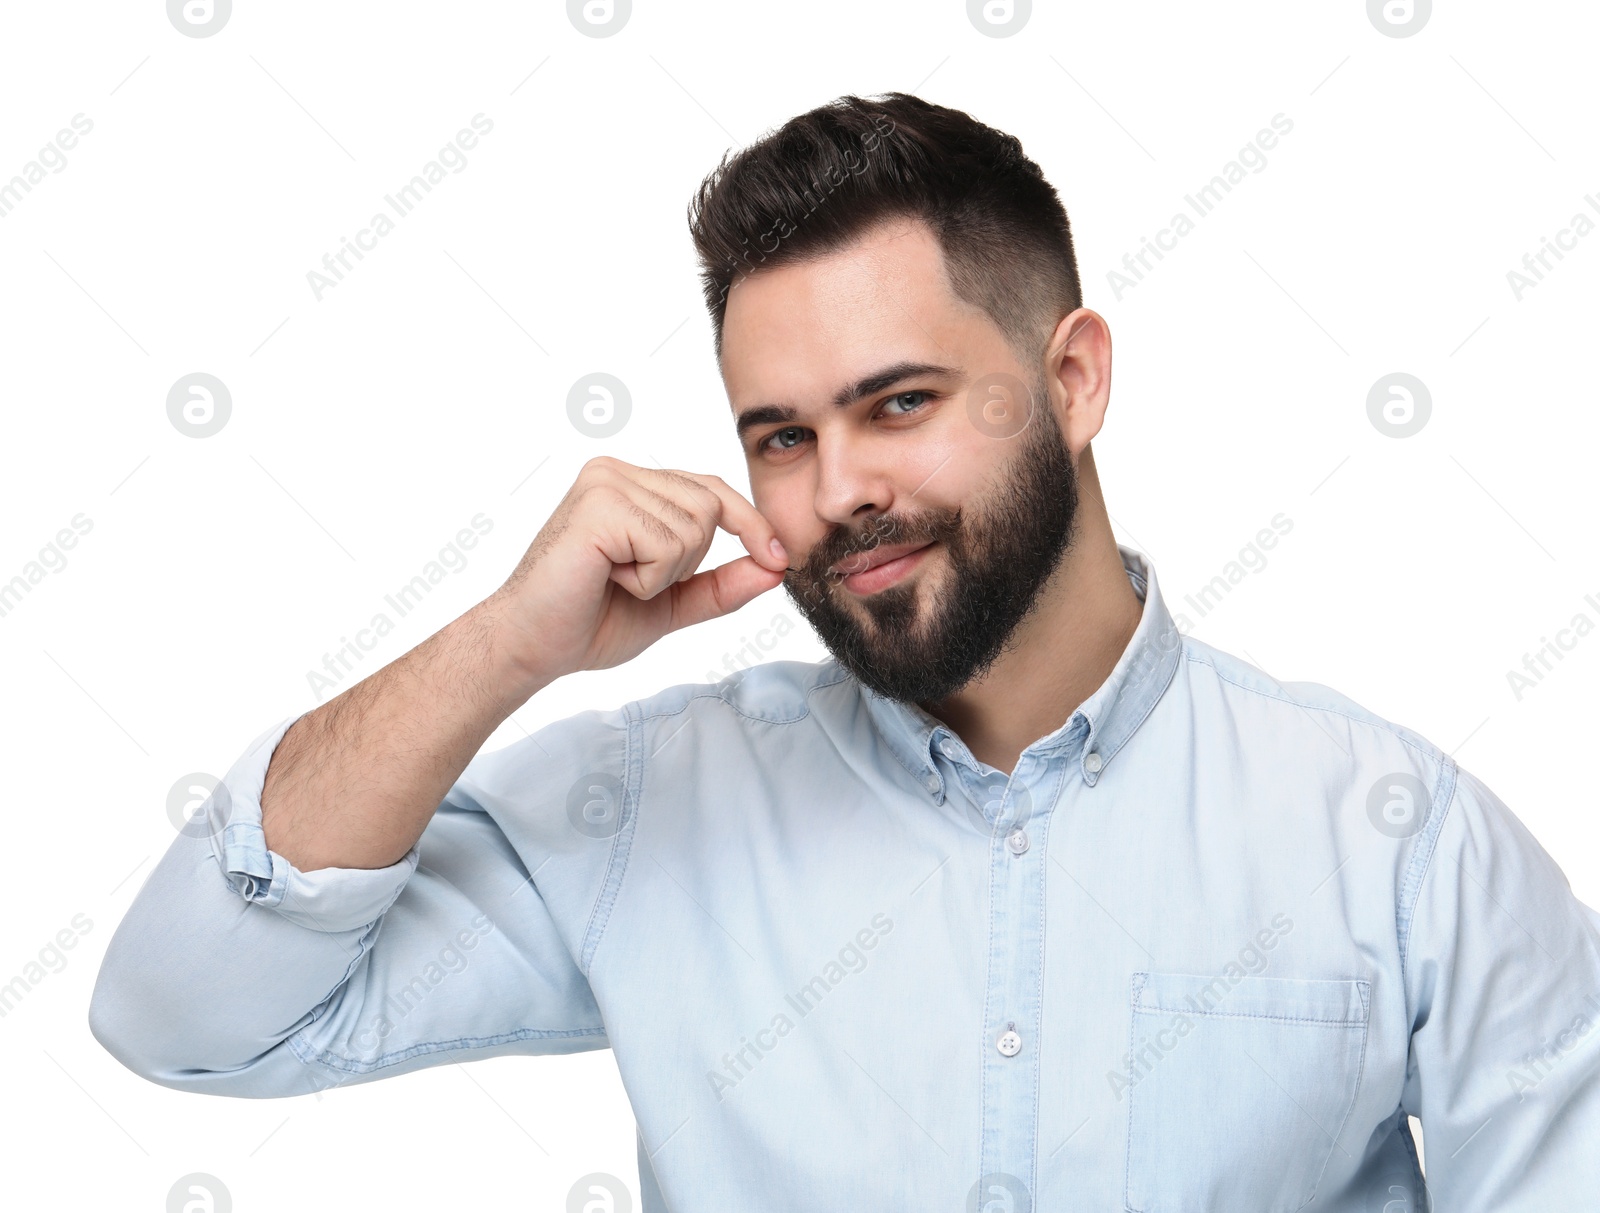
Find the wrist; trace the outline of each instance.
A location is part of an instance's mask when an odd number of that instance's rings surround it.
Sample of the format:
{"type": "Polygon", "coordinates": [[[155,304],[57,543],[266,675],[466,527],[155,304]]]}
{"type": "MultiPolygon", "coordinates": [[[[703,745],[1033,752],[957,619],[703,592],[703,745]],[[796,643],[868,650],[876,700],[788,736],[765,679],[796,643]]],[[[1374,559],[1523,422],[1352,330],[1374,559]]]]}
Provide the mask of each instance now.
{"type": "Polygon", "coordinates": [[[494,683],[506,698],[514,700],[519,705],[539,690],[570,671],[551,662],[549,653],[541,650],[534,637],[512,620],[500,592],[496,591],[469,611],[477,632],[486,646],[494,683]]]}

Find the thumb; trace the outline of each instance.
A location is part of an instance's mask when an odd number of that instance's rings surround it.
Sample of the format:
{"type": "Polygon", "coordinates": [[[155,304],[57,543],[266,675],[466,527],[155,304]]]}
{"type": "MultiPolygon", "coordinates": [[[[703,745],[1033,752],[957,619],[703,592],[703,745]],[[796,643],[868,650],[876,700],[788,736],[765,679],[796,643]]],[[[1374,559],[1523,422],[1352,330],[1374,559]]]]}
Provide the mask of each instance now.
{"type": "Polygon", "coordinates": [[[685,581],[672,586],[673,603],[671,629],[676,630],[728,614],[737,610],[761,594],[782,583],[784,572],[765,569],[750,556],[746,555],[716,568],[699,572],[685,581]]]}

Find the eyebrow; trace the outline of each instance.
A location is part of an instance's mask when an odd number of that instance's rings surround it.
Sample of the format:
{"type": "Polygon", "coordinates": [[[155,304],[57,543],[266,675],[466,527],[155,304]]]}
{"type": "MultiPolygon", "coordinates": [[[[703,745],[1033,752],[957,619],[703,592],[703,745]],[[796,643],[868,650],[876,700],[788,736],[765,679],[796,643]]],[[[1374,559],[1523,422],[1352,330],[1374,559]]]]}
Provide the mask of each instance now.
{"type": "MultiPolygon", "coordinates": [[[[910,361],[901,361],[872,372],[851,384],[844,385],[834,393],[831,403],[835,409],[844,409],[862,398],[882,391],[907,379],[921,377],[957,377],[962,373],[960,368],[910,361]]],[[[742,411],[736,418],[736,431],[740,441],[751,428],[769,423],[794,421],[798,416],[798,410],[789,405],[765,404],[742,411]]]]}

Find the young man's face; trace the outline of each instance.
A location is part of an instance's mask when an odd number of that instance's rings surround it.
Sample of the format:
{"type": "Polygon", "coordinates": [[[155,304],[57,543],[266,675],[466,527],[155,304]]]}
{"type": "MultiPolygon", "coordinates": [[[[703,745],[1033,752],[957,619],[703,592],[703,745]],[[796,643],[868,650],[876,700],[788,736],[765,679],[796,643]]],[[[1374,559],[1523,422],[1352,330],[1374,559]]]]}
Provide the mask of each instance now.
{"type": "Polygon", "coordinates": [[[858,243],[820,260],[760,272],[740,282],[728,295],[721,366],[749,468],[754,504],[775,527],[792,560],[784,587],[836,657],[867,685],[904,702],[936,703],[986,671],[1070,543],[1077,496],[1074,466],[1047,393],[1043,362],[1023,366],[989,317],[950,293],[938,240],[921,221],[898,220],[879,225],[858,243]]]}

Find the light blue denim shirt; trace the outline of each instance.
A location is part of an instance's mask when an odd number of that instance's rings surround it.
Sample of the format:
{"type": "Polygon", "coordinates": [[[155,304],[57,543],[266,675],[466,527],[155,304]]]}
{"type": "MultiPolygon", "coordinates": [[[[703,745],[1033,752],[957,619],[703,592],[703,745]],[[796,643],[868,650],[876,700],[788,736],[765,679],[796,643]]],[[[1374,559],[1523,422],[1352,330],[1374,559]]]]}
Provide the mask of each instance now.
{"type": "Polygon", "coordinates": [[[1600,1208],[1600,916],[1576,899],[1556,863],[1496,796],[1431,743],[1315,683],[1287,684],[1177,631],[1146,558],[1124,547],[1123,562],[1144,606],[1137,632],[1109,678],[1059,729],[1027,746],[1009,779],[923,710],[875,695],[834,662],[777,662],[559,721],[469,764],[409,855],[389,868],[300,871],[263,845],[258,794],[287,717],[251,744],[208,802],[206,825],[179,836],[140,891],[109,946],[89,1010],[93,1033],[126,1066],[163,1086],[232,1096],[289,1096],[471,1058],[611,1048],[638,1122],[644,1212],[912,1210],[1285,1213],[1309,1204],[1331,1213],[1464,1213],[1600,1208]],[[1425,1128],[1426,1193],[1405,1122],[1408,1112],[1425,1128]]]}

